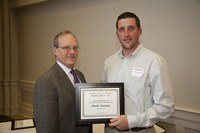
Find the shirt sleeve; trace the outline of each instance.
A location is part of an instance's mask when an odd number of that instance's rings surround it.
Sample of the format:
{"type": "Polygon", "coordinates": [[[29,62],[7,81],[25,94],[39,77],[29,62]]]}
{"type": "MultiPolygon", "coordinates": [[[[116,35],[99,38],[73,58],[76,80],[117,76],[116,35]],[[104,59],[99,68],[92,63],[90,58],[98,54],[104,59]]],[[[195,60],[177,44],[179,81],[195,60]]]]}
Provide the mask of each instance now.
{"type": "Polygon", "coordinates": [[[106,83],[107,81],[106,74],[105,70],[106,71],[105,67],[106,65],[104,63],[104,69],[101,75],[101,83],[106,83]]]}
{"type": "Polygon", "coordinates": [[[155,123],[160,119],[165,119],[172,115],[173,111],[174,113],[174,107],[173,109],[174,103],[174,98],[171,83],[169,74],[166,61],[165,60],[161,58],[154,61],[153,61],[151,65],[148,73],[149,79],[149,84],[151,89],[153,101],[153,105],[145,110],[144,112],[139,113],[135,115],[128,115],[128,120],[129,128],[138,127],[147,127],[151,126],[155,123]]]}

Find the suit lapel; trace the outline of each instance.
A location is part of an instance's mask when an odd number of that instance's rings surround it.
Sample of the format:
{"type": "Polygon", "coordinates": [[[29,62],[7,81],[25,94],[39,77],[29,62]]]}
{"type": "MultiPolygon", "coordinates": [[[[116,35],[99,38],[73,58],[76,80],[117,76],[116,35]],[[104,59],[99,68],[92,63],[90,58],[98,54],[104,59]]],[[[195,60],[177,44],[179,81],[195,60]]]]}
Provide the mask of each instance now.
{"type": "Polygon", "coordinates": [[[59,78],[60,82],[59,83],[63,86],[65,87],[63,88],[67,88],[66,89],[74,94],[74,87],[72,83],[71,82],[71,81],[68,76],[57,63],[54,65],[57,71],[59,78]]]}

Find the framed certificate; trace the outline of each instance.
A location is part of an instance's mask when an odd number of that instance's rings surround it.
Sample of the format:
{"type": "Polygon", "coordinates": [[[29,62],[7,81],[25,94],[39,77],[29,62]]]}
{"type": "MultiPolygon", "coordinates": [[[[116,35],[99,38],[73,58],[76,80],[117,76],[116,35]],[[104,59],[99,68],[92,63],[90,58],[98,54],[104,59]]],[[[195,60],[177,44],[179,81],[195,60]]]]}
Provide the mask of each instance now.
{"type": "Polygon", "coordinates": [[[12,123],[12,128],[10,129],[14,130],[23,129],[30,128],[34,128],[35,126],[35,122],[33,118],[29,118],[27,119],[17,120],[13,120],[12,123]]]}
{"type": "Polygon", "coordinates": [[[124,84],[122,83],[77,83],[75,87],[75,103],[76,123],[78,125],[88,124],[101,123],[108,123],[110,119],[120,115],[124,114],[124,84]]]}

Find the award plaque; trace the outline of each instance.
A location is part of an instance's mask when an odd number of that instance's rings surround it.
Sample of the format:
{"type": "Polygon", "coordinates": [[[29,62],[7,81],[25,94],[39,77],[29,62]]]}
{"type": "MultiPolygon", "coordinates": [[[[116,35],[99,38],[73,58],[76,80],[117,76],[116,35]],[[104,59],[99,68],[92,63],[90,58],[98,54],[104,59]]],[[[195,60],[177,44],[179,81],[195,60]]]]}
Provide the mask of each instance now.
{"type": "Polygon", "coordinates": [[[14,120],[12,122],[12,128],[10,129],[14,130],[23,129],[30,128],[34,128],[35,126],[35,122],[33,118],[28,119],[16,120],[14,120]]]}
{"type": "Polygon", "coordinates": [[[108,123],[110,119],[121,115],[124,114],[124,84],[122,83],[77,83],[75,87],[75,103],[76,123],[78,125],[88,124],[103,123],[108,123]]]}

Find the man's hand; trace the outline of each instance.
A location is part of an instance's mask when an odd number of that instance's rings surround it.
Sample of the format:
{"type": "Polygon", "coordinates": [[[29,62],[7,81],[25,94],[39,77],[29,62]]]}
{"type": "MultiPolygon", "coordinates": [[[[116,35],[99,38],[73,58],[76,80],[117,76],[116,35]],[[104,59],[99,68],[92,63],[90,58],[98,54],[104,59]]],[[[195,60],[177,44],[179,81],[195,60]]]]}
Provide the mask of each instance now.
{"type": "Polygon", "coordinates": [[[124,130],[128,129],[128,123],[127,116],[125,115],[121,115],[121,116],[111,119],[109,125],[111,127],[115,127],[119,130],[124,130]]]}

